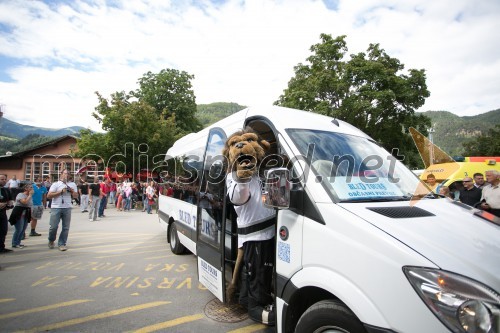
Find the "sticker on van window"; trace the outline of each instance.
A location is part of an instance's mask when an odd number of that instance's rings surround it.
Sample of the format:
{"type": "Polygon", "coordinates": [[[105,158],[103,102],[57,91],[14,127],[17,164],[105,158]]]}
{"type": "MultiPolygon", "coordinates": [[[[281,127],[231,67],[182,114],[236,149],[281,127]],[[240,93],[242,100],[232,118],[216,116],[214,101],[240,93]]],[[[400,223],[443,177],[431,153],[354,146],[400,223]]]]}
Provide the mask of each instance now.
{"type": "Polygon", "coordinates": [[[392,183],[386,178],[379,177],[373,183],[369,178],[363,180],[359,177],[341,177],[337,176],[337,177],[332,178],[332,184],[338,196],[343,200],[347,199],[368,198],[375,198],[386,197],[403,196],[403,193],[396,184],[392,183]],[[369,182],[365,181],[368,179],[369,182]]]}

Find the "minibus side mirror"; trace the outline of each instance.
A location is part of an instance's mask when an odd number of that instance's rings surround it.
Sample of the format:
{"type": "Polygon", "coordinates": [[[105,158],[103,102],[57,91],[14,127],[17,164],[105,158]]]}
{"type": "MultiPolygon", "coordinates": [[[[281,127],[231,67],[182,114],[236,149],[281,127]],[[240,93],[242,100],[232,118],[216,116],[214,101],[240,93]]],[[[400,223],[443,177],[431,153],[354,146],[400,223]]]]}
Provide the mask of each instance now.
{"type": "Polygon", "coordinates": [[[289,170],[286,168],[274,168],[266,171],[266,177],[265,181],[264,192],[262,195],[262,199],[265,206],[271,208],[285,209],[289,208],[290,204],[290,193],[289,170]]]}

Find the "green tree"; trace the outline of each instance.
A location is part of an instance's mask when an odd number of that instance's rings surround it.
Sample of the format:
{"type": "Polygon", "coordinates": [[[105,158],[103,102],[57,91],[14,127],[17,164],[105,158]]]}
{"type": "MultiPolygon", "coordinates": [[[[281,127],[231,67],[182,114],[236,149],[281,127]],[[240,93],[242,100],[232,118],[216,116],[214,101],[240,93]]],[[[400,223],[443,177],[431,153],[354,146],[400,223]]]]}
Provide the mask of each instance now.
{"type": "Polygon", "coordinates": [[[462,144],[465,151],[465,156],[500,156],[500,124],[496,124],[495,128],[489,129],[485,135],[482,135],[471,141],[462,144]]]}
{"type": "Polygon", "coordinates": [[[153,107],[158,115],[162,115],[165,119],[174,115],[180,128],[187,133],[201,130],[202,126],[195,116],[197,110],[194,93],[192,89],[191,80],[195,78],[184,71],[180,71],[173,69],[165,69],[156,74],[148,72],[139,79],[139,88],[135,91],[131,91],[130,95],[148,104],[153,107]]]}
{"type": "Polygon", "coordinates": [[[103,97],[100,93],[96,92],[99,102],[92,114],[100,123],[105,133],[95,133],[89,130],[81,130],[81,137],[78,141],[78,149],[77,156],[82,157],[86,156],[91,160],[102,163],[106,166],[114,167],[116,162],[121,161],[127,166],[126,171],[137,173],[139,168],[146,168],[146,156],[149,170],[158,165],[157,162],[163,160],[163,156],[178,138],[194,130],[198,130],[202,127],[194,117],[196,105],[192,108],[195,99],[189,80],[192,76],[172,70],[163,70],[158,74],[147,73],[139,80],[140,88],[128,94],[123,91],[113,93],[109,100],[103,97]],[[133,155],[130,149],[135,150],[133,155]],[[136,156],[134,161],[131,156],[136,156]],[[125,159],[121,154],[126,155],[125,159]]]}
{"type": "MultiPolygon", "coordinates": [[[[299,63],[294,69],[296,75],[288,82],[288,87],[274,104],[310,111],[341,119],[361,129],[383,145],[389,151],[393,148],[399,148],[403,154],[413,155],[416,151],[408,131],[408,127],[414,127],[426,135],[426,128],[430,126],[430,119],[423,115],[414,112],[423,105],[426,97],[430,95],[426,85],[425,70],[410,69],[407,74],[403,73],[404,66],[398,59],[390,57],[378,44],[370,44],[366,53],[351,54],[349,60],[345,60],[348,51],[344,35],[334,38],[326,34],[321,34],[321,43],[311,46],[312,55],[307,58],[308,64],[299,63]]],[[[413,166],[414,162],[405,162],[413,166]]]]}

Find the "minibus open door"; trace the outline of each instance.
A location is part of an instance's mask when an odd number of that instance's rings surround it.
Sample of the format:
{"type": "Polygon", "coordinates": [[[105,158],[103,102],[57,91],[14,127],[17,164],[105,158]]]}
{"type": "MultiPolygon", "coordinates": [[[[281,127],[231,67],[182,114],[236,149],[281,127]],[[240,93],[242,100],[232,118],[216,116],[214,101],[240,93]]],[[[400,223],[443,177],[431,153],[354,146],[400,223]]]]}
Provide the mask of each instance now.
{"type": "Polygon", "coordinates": [[[225,177],[226,173],[221,152],[227,137],[222,129],[215,128],[210,131],[207,143],[202,172],[200,189],[197,195],[197,233],[196,237],[198,262],[198,280],[222,302],[226,301],[225,297],[226,282],[230,282],[232,271],[236,257],[237,238],[233,231],[232,225],[236,223],[235,213],[231,206],[225,208],[226,200],[225,177]]]}

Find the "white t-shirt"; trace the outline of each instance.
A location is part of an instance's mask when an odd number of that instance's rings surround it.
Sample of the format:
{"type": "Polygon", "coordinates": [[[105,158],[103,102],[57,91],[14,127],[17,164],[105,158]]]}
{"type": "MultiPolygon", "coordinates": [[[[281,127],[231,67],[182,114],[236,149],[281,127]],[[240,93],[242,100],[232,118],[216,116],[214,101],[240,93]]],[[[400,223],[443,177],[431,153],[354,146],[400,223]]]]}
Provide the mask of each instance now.
{"type": "Polygon", "coordinates": [[[482,196],[481,200],[485,200],[488,205],[493,209],[500,209],[500,184],[493,186],[489,184],[483,188],[482,191],[482,196]]]}
{"type": "MultiPolygon", "coordinates": [[[[71,193],[67,191],[61,195],[52,198],[51,208],[72,208],[72,203],[71,205],[72,200],[71,193]]],[[[75,183],[71,182],[65,183],[61,181],[57,181],[57,182],[52,184],[49,190],[49,194],[51,192],[59,192],[63,189],[67,187],[72,187],[73,191],[77,191],[77,187],[75,183]]]]}
{"type": "MultiPolygon", "coordinates": [[[[238,216],[237,221],[238,228],[249,227],[270,219],[276,215],[275,210],[265,207],[262,201],[262,185],[258,176],[253,176],[250,182],[246,183],[239,183],[233,179],[232,174],[228,174],[226,180],[228,195],[230,200],[234,205],[235,210],[238,216]]],[[[238,247],[242,246],[245,241],[259,241],[271,239],[275,236],[275,224],[262,230],[244,235],[238,234],[238,247]]]]}
{"type": "Polygon", "coordinates": [[[7,183],[5,187],[10,188],[18,188],[19,186],[19,182],[18,180],[10,179],[7,183]]]}

